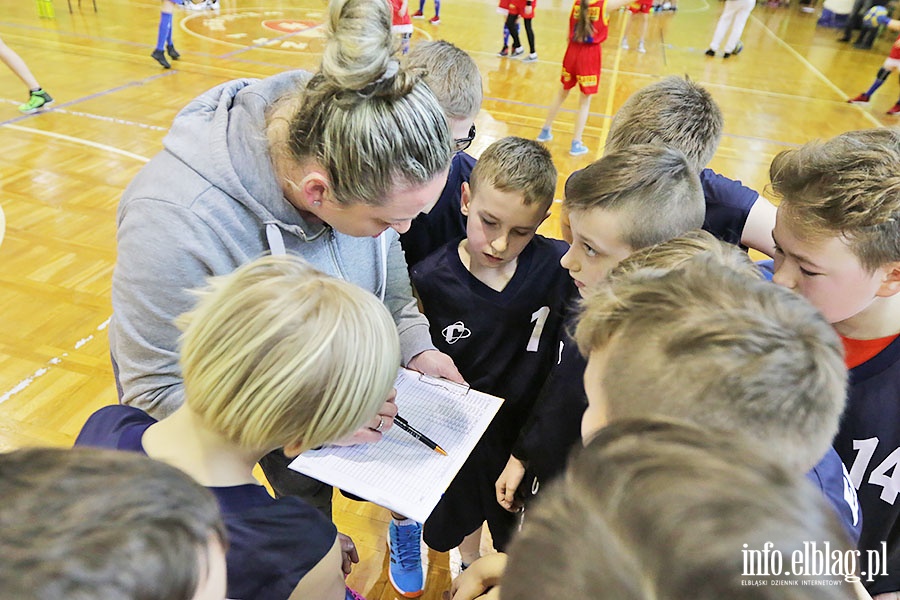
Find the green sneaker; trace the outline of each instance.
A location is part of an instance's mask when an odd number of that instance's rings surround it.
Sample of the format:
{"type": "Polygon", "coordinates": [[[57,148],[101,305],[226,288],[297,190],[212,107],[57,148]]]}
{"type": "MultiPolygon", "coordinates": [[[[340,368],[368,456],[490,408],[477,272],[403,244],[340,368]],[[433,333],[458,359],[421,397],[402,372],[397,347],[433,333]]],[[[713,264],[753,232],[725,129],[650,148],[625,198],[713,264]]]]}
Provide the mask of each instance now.
{"type": "Polygon", "coordinates": [[[53,98],[44,90],[40,89],[40,90],[31,92],[31,96],[27,102],[19,106],[20,111],[26,114],[31,114],[36,112],[40,109],[54,102],[53,98]]]}

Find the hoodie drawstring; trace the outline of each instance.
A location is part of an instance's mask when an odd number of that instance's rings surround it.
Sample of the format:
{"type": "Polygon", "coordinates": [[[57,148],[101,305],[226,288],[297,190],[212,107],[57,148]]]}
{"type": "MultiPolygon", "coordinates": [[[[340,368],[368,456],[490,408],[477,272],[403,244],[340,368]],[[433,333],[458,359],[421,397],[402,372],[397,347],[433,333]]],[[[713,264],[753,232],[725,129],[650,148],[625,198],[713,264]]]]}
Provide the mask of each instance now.
{"type": "MultiPolygon", "coordinates": [[[[267,241],[270,251],[273,256],[279,256],[287,254],[282,233],[279,227],[273,223],[266,223],[266,233],[267,241]]],[[[385,233],[382,233],[379,237],[381,273],[381,284],[379,287],[379,299],[383,302],[386,296],[388,251],[385,233]]]]}

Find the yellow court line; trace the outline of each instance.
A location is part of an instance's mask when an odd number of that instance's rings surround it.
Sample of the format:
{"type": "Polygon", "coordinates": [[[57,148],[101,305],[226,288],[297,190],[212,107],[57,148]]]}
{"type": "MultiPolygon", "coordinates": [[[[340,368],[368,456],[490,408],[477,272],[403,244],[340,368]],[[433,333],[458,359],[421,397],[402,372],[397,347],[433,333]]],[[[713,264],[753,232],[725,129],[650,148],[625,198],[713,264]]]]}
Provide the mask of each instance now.
{"type": "MultiPolygon", "coordinates": [[[[784,48],[790,52],[796,58],[801,62],[822,81],[827,85],[840,97],[847,98],[848,94],[842,90],[810,62],[803,56],[778,36],[766,25],[759,19],[751,14],[750,17],[755,21],[772,37],[784,48]]],[[[861,111],[869,121],[877,127],[884,126],[874,116],[860,108],[861,111]]]]}
{"type": "Polygon", "coordinates": [[[611,116],[604,119],[601,129],[599,144],[595,156],[595,160],[600,159],[603,155],[603,151],[610,127],[616,86],[618,75],[619,67],[623,51],[621,45],[624,38],[627,27],[627,23],[623,22],[618,39],[616,41],[616,53],[613,66],[613,72],[610,87],[610,92],[608,96],[604,113],[611,116]]]}
{"type": "Polygon", "coordinates": [[[80,145],[88,146],[130,158],[143,163],[147,163],[151,159],[115,147],[104,144],[70,136],[63,134],[10,124],[5,124],[2,127],[22,132],[54,138],[80,145]]]}

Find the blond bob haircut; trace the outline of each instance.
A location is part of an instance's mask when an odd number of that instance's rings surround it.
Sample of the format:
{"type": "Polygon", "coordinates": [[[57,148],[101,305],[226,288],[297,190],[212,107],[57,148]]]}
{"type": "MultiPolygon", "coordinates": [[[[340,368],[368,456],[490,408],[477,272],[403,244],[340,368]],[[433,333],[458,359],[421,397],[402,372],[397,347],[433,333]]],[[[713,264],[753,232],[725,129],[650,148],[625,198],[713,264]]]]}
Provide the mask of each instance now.
{"type": "Polygon", "coordinates": [[[686,77],[668,76],[657,82],[637,91],[629,97],[612,119],[605,147],[606,153],[624,149],[637,144],[658,144],[678,149],[685,155],[692,169],[698,173],[709,163],[715,153],[723,133],[724,119],[720,109],[707,90],[686,77]]]}
{"type": "Polygon", "coordinates": [[[525,138],[509,136],[492,143],[481,155],[472,171],[469,182],[472,194],[476,197],[482,186],[489,186],[501,192],[522,193],[526,205],[537,204],[548,210],[552,204],[557,180],[557,172],[550,153],[542,144],[525,138]]]}
{"type": "Polygon", "coordinates": [[[299,258],[288,256],[266,256],[247,264],[226,276],[211,279],[195,308],[177,321],[183,332],[181,358],[187,404],[208,426],[244,448],[267,451],[290,444],[302,443],[302,451],[350,434],[374,416],[392,388],[400,362],[398,331],[386,307],[372,294],[352,284],[320,273],[299,258]]]}
{"type": "Polygon", "coordinates": [[[763,276],[758,267],[750,258],[748,254],[732,244],[725,243],[706,231],[697,229],[665,242],[637,250],[617,264],[609,273],[606,279],[611,280],[626,276],[638,270],[648,268],[669,270],[678,268],[698,255],[706,253],[712,256],[714,261],[754,279],[762,279],[763,276]]]}
{"type": "Polygon", "coordinates": [[[0,557],[0,597],[5,599],[130,600],[191,600],[209,574],[210,550],[214,543],[227,547],[225,529],[214,494],[180,470],[137,453],[87,448],[62,449],[36,448],[0,454],[0,557]]]}
{"type": "Polygon", "coordinates": [[[666,241],[702,226],[705,215],[705,201],[698,174],[692,169],[681,152],[667,147],[643,144],[610,153],[569,177],[565,187],[564,208],[571,213],[599,209],[616,212],[620,216],[622,241],[635,250],[666,241]]]}
{"type": "Polygon", "coordinates": [[[900,261],[900,131],[894,128],[880,128],[845,133],[826,141],[811,142],[799,148],[782,152],[776,156],[770,167],[771,191],[780,201],[780,210],[788,219],[792,227],[805,236],[818,239],[842,236],[863,267],[871,271],[891,262],[900,261]]]}
{"type": "Polygon", "coordinates": [[[421,72],[425,82],[434,94],[448,119],[474,119],[480,109],[483,96],[482,78],[475,62],[467,53],[451,43],[443,40],[424,41],[414,45],[406,57],[406,65],[409,70],[421,72]]]}
{"type": "Polygon", "coordinates": [[[327,24],[327,40],[320,69],[306,84],[298,110],[288,125],[288,146],[290,157],[301,163],[313,160],[327,172],[331,185],[333,201],[340,204],[381,205],[389,201],[392,191],[399,187],[418,187],[429,182],[448,168],[452,154],[450,132],[441,106],[422,78],[400,66],[394,55],[390,8],[388,2],[368,0],[330,0],[327,24]]]}
{"type": "Polygon", "coordinates": [[[598,600],[850,600],[856,598],[848,579],[839,575],[809,577],[795,576],[799,585],[788,587],[774,585],[784,574],[752,577],[760,585],[746,586],[744,551],[762,551],[768,541],[785,557],[811,543],[848,554],[852,548],[831,507],[810,482],[787,471],[775,461],[762,456],[745,440],[688,424],[662,420],[641,420],[615,423],[607,427],[570,461],[566,474],[544,492],[511,545],[500,593],[501,600],[542,600],[546,598],[590,598],[598,600]]]}
{"type": "Polygon", "coordinates": [[[805,473],[819,461],[831,444],[844,408],[847,373],[838,336],[821,315],[801,296],[766,281],[753,279],[719,262],[714,256],[704,252],[675,270],[643,269],[609,282],[587,298],[576,331],[576,340],[583,355],[605,349],[607,361],[598,381],[585,381],[585,385],[601,386],[605,393],[607,422],[656,415],[692,421],[708,428],[749,435],[764,442],[771,452],[800,473],[805,473]]]}

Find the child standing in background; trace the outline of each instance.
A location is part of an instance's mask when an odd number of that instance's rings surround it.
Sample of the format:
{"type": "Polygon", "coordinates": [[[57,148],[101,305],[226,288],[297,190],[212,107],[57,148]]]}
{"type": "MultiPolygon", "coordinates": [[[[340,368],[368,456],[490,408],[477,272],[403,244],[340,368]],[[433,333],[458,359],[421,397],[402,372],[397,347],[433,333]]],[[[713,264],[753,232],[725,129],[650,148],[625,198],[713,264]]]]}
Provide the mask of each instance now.
{"type": "Polygon", "coordinates": [[[569,92],[577,83],[582,93],[573,132],[573,137],[569,154],[574,157],[588,153],[588,149],[583,143],[582,138],[588,115],[592,96],[598,92],[602,58],[601,43],[608,37],[608,12],[629,4],[632,0],[576,0],[570,16],[569,35],[569,42],[563,62],[561,78],[562,88],[551,106],[546,120],[536,140],[541,142],[552,140],[551,126],[569,92]]]}
{"type": "Polygon", "coordinates": [[[637,0],[628,6],[628,10],[631,15],[627,22],[621,47],[627,51],[630,47],[628,43],[628,37],[631,32],[636,19],[640,17],[642,22],[640,38],[637,50],[640,53],[645,53],[645,39],[649,25],[649,16],[652,10],[653,4],[653,0],[637,0]]]}
{"type": "MultiPolygon", "coordinates": [[[[441,4],[441,0],[434,0],[434,9],[435,13],[434,17],[429,20],[430,23],[436,25],[440,23],[440,16],[439,16],[441,4]]],[[[419,0],[419,9],[411,16],[414,18],[424,18],[423,9],[424,11],[425,0],[419,0]]]]}
{"type": "MultiPolygon", "coordinates": [[[[900,70],[900,36],[892,45],[889,55],[884,61],[876,76],[875,80],[868,90],[848,100],[849,103],[856,104],[868,104],[871,97],[887,79],[891,73],[900,70]]],[[[889,30],[900,31],[900,21],[891,19],[885,15],[878,17],[878,24],[886,26],[889,30]]],[[[885,114],[892,115],[900,114],[900,98],[889,110],[885,114]]]]}
{"type": "MultiPolygon", "coordinates": [[[[507,16],[505,26],[505,31],[512,37],[513,41],[511,56],[515,57],[524,53],[519,37],[518,16],[522,16],[527,37],[529,44],[529,55],[523,59],[523,62],[533,62],[537,60],[534,32],[532,26],[532,21],[536,7],[537,0],[509,0],[505,3],[507,6],[507,16]]],[[[506,46],[506,41],[504,38],[504,49],[506,46]]]]}
{"type": "Polygon", "coordinates": [[[409,51],[411,38],[413,29],[410,16],[408,12],[408,0],[388,0],[392,10],[392,32],[399,37],[401,52],[405,56],[409,51]]]}
{"type": "Polygon", "coordinates": [[[723,58],[727,60],[732,54],[737,55],[742,51],[743,45],[740,39],[747,20],[756,4],[755,0],[725,0],[724,8],[716,27],[709,49],[704,53],[712,58],[718,51],[726,33],[731,32],[723,49],[723,58]]]}
{"type": "MultiPolygon", "coordinates": [[[[10,48],[0,38],[0,58],[29,88],[30,92],[30,96],[28,101],[18,107],[21,112],[30,114],[47,105],[53,103],[53,98],[45,91],[42,88],[24,61],[15,51],[10,48]]],[[[2,232],[0,232],[0,240],[2,240],[2,232]]]]}
{"type": "MultiPolygon", "coordinates": [[[[501,50],[497,55],[501,57],[508,57],[510,51],[509,46],[510,30],[507,25],[506,20],[509,14],[509,8],[510,0],[500,0],[497,10],[497,12],[504,16],[503,39],[503,45],[501,50]]],[[[515,22],[514,29],[517,35],[519,31],[518,22],[515,22]]]]}
{"type": "Polygon", "coordinates": [[[430,547],[443,552],[459,546],[463,566],[478,558],[482,524],[487,520],[495,547],[502,550],[511,536],[516,519],[495,501],[494,486],[557,351],[556,337],[561,323],[557,291],[569,278],[558,262],[566,250],[566,243],[534,235],[550,211],[557,177],[550,153],[538,142],[509,136],[494,143],[485,150],[462,189],[461,210],[468,218],[465,238],[450,241],[412,269],[411,277],[430,323],[433,342],[456,358],[464,378],[474,388],[505,398],[503,406],[425,524],[424,539],[430,547]]]}
{"type": "Polygon", "coordinates": [[[151,56],[165,69],[170,69],[171,65],[166,58],[164,47],[172,60],[178,60],[180,56],[173,44],[172,32],[173,26],[173,15],[175,4],[182,5],[185,0],[162,0],[160,19],[158,27],[158,37],[156,47],[151,56]]]}

